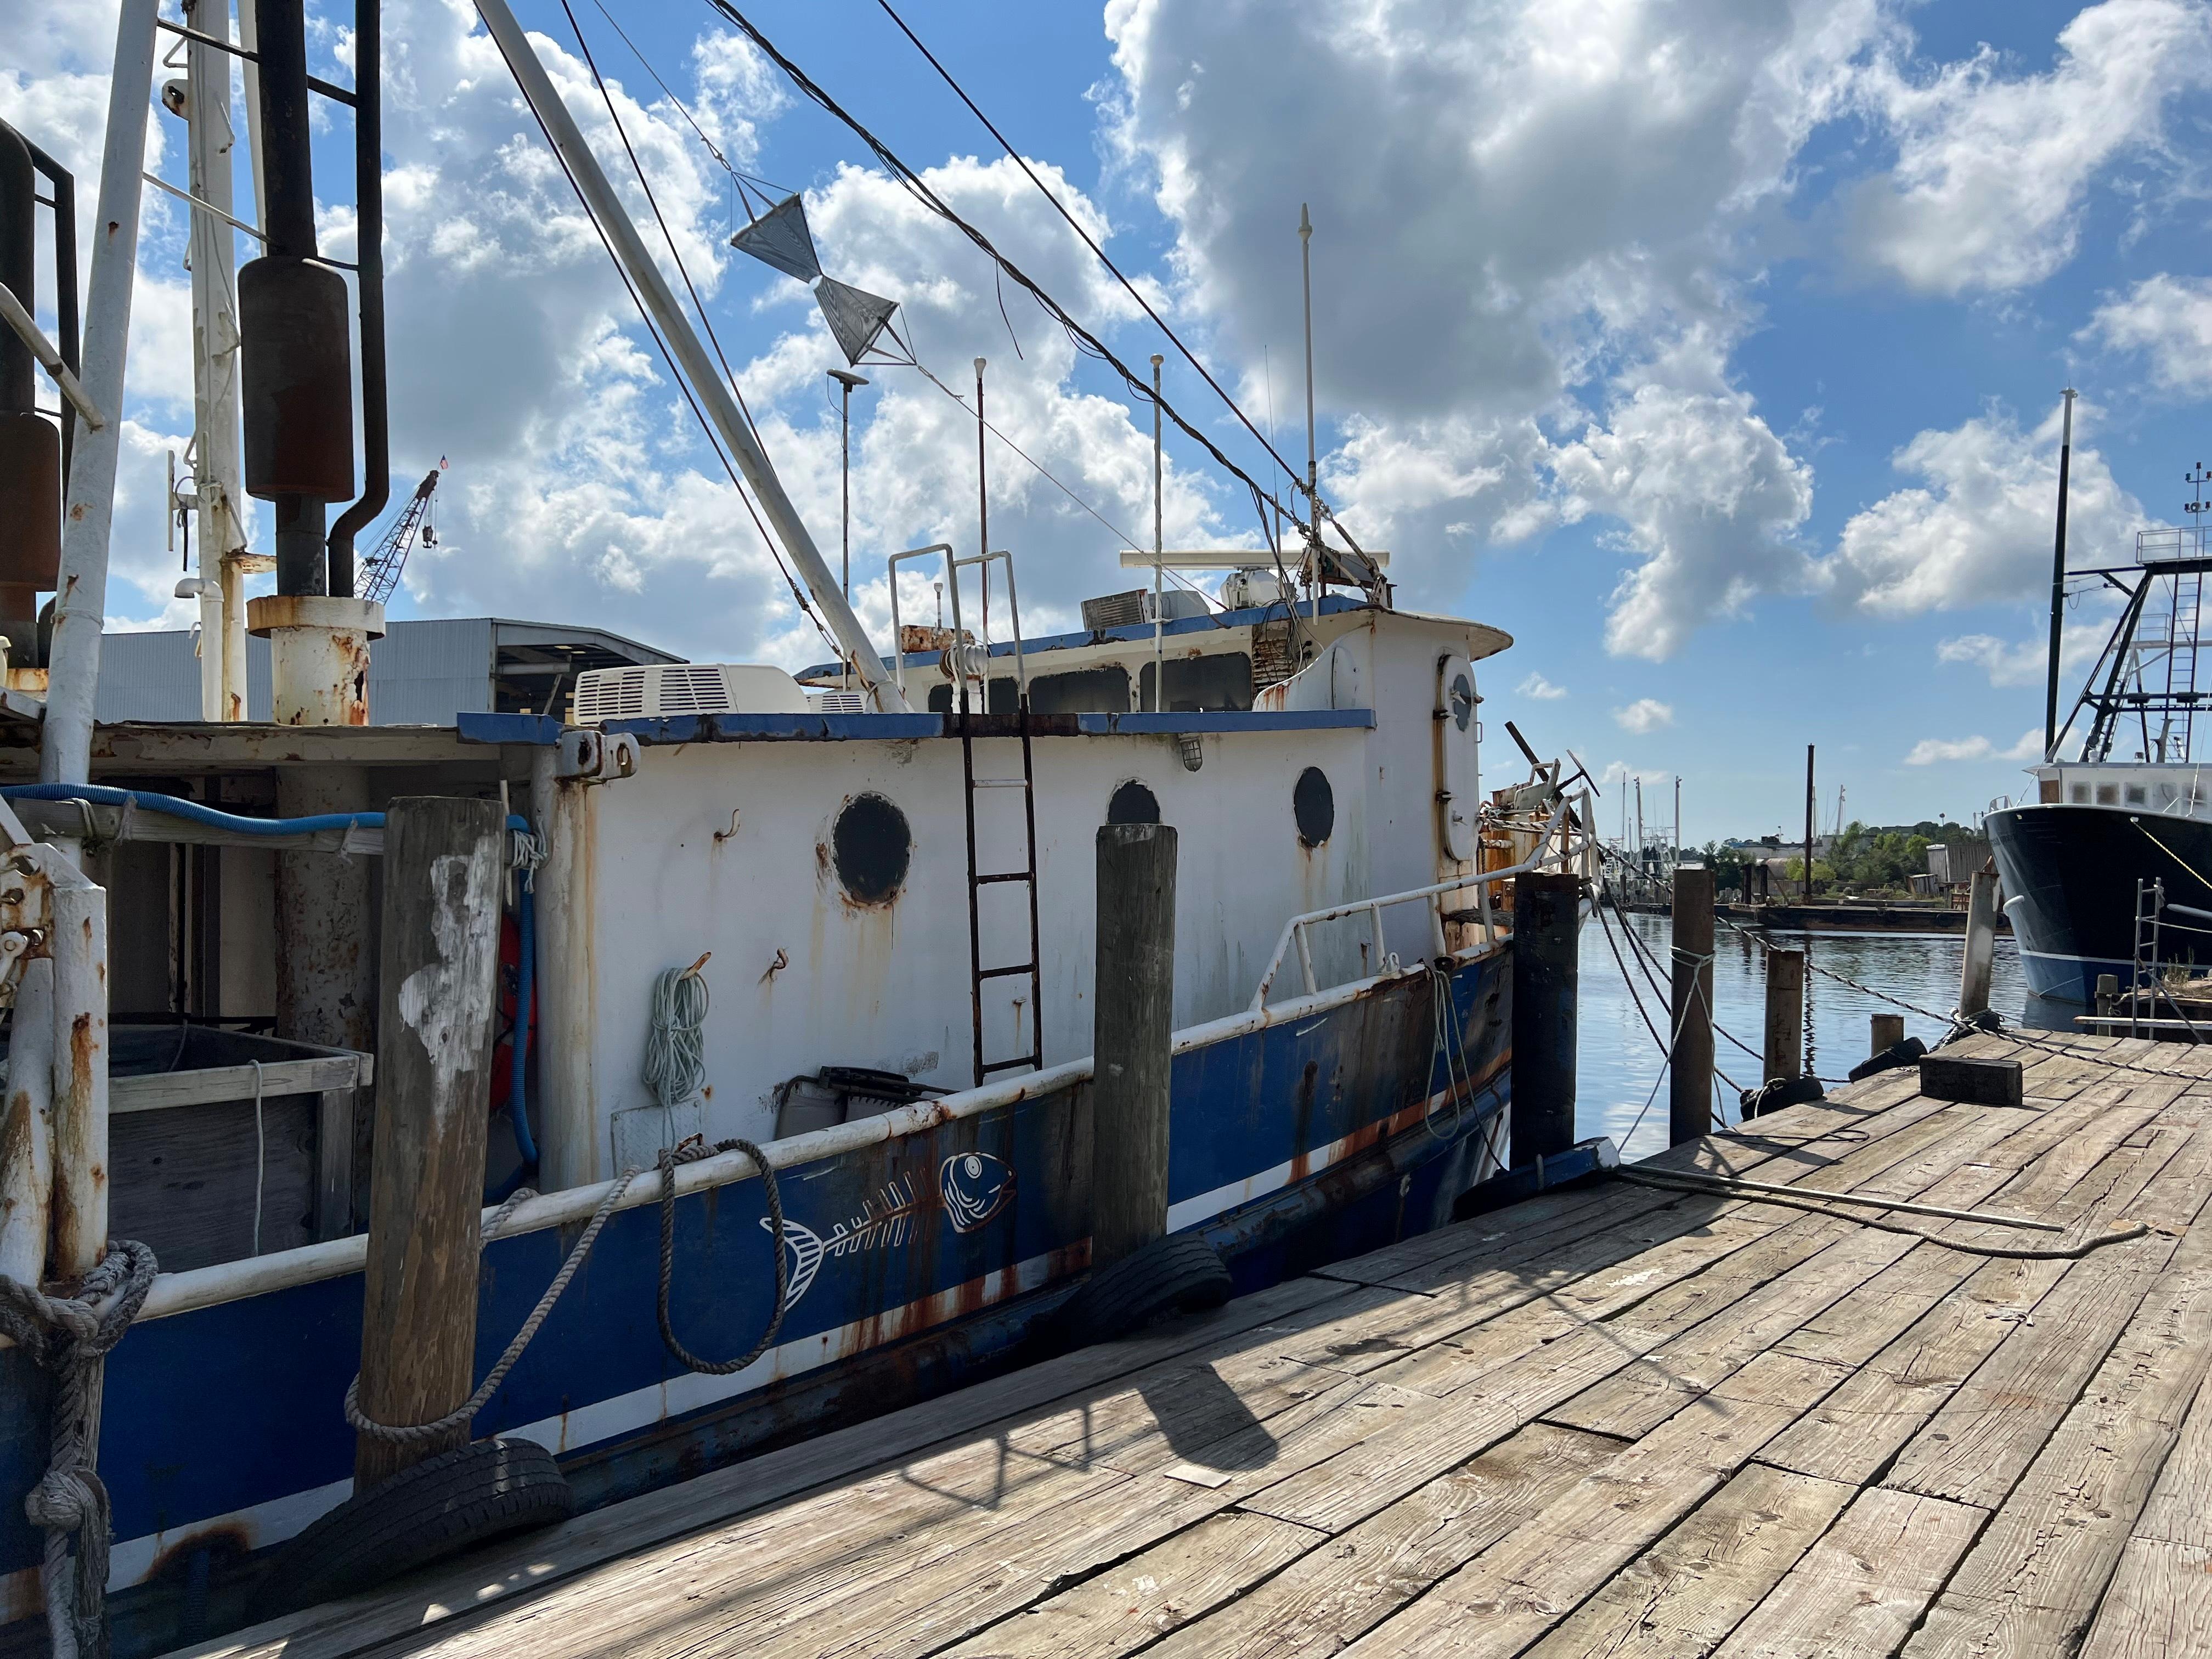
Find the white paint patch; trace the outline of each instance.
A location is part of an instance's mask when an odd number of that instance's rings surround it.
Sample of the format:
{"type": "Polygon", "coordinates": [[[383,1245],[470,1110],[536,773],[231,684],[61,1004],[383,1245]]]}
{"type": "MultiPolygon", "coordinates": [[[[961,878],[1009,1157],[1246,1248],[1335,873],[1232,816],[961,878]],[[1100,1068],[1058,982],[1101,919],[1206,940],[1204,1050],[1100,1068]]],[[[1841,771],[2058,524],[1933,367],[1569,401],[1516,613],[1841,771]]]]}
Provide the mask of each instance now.
{"type": "Polygon", "coordinates": [[[454,1082],[480,1060],[481,1040],[491,1024],[498,929],[471,927],[471,917],[497,915],[495,860],[449,853],[433,860],[430,876],[435,908],[431,928],[439,958],[407,975],[398,990],[398,1006],[402,1023],[416,1036],[430,1061],[435,1080],[434,1110],[441,1122],[451,1114],[459,1098],[454,1082]]]}

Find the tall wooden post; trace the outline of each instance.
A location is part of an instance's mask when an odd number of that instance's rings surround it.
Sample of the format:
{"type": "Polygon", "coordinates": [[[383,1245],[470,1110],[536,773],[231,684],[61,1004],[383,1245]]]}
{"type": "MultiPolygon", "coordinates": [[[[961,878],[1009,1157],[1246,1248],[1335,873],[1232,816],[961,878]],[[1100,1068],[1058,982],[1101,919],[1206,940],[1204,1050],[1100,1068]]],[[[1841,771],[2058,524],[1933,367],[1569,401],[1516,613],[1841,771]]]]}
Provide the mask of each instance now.
{"type": "Polygon", "coordinates": [[[1511,1015],[1512,1061],[1511,1157],[1515,1166],[1564,1152],[1575,1144],[1580,879],[1572,874],[1530,872],[1515,878],[1511,1015]]]}
{"type": "MultiPolygon", "coordinates": [[[[374,1129],[359,1405],[370,1420],[402,1425],[434,1420],[461,1404],[471,1392],[487,1114],[497,999],[498,942],[507,837],[498,801],[430,797],[393,800],[386,814],[377,1073],[379,1105],[374,1129]]],[[[364,1491],[413,1463],[469,1439],[463,1427],[443,1443],[400,1447],[362,1436],[356,1449],[356,1491],[364,1491]]]]}
{"type": "Polygon", "coordinates": [[[1093,1176],[1092,1268],[1108,1267],[1166,1233],[1177,834],[1170,825],[1134,823],[1102,826],[1097,838],[1097,951],[1094,981],[1093,1176]]]}
{"type": "Polygon", "coordinates": [[[1813,896],[1816,801],[1814,775],[1814,746],[1808,744],[1806,779],[1806,801],[1802,901],[1809,905],[1813,896]]]}
{"type": "Polygon", "coordinates": [[[1698,1138],[1711,1132],[1714,1055],[1711,1016],[1714,893],[1712,871],[1703,866],[1678,866],[1673,872],[1671,1030],[1676,1034],[1670,1064],[1670,1145],[1698,1138]]]}
{"type": "Polygon", "coordinates": [[[1961,1017],[1970,1018],[1988,1011],[1992,975],[1999,878],[1993,870],[1977,871],[1972,878],[1966,933],[1958,1012],[1961,1017]]]}
{"type": "Polygon", "coordinates": [[[1771,948],[1766,953],[1764,1060],[1765,1080],[1792,1080],[1802,1075],[1803,1002],[1805,982],[1805,953],[1801,950],[1771,948]]]}
{"type": "Polygon", "coordinates": [[[1902,1014],[1878,1012],[1870,1015],[1869,1058],[1882,1054],[1901,1043],[1905,1037],[1905,1021],[1902,1014]]]}

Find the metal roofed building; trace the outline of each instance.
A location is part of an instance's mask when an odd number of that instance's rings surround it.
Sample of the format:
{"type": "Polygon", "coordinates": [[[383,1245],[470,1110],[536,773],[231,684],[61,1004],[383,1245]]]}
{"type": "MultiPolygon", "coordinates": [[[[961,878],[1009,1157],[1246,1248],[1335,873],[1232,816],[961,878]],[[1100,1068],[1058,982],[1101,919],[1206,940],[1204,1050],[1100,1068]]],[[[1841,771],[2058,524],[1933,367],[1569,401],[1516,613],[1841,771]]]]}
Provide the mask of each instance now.
{"type": "MultiPolygon", "coordinates": [[[[487,617],[396,621],[371,649],[369,714],[373,724],[451,726],[458,714],[479,712],[562,714],[578,674],[590,669],[684,661],[680,657],[600,629],[487,617]]],[[[201,704],[194,631],[111,633],[104,638],[95,717],[99,722],[198,720],[201,704]]],[[[270,672],[268,641],[256,637],[248,641],[248,714],[255,721],[270,718],[270,672]]]]}

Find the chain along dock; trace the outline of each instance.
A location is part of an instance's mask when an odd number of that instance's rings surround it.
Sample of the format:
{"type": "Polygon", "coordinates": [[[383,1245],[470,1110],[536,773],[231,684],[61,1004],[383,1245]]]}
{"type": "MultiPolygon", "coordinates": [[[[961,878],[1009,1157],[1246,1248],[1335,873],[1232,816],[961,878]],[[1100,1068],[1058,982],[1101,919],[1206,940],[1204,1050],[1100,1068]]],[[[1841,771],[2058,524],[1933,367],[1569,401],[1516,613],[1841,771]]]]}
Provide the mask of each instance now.
{"type": "Polygon", "coordinates": [[[386,1587],[183,1651],[199,1656],[688,1655],[1031,1656],[1356,1654],[2086,1655],[2212,1652],[2212,1230],[2196,1224],[2212,1184],[2212,1052],[2092,1036],[2022,1042],[1984,1034],[1945,1053],[2023,1062],[2020,1108],[1932,1099],[1909,1066],[1671,1151],[1594,1187],[1558,1189],[1117,1342],[1080,1349],[938,1399],[616,1505],[386,1587]],[[1805,1194],[1777,1203],[1712,1188],[1729,1176],[1805,1194]],[[1913,1203],[1917,1212],[1829,1204],[1821,1193],[1913,1203]],[[1932,1207],[2045,1224],[1925,1218],[1932,1207]],[[1696,1190],[1643,1184],[1650,1175],[1705,1180],[1696,1190]]]}

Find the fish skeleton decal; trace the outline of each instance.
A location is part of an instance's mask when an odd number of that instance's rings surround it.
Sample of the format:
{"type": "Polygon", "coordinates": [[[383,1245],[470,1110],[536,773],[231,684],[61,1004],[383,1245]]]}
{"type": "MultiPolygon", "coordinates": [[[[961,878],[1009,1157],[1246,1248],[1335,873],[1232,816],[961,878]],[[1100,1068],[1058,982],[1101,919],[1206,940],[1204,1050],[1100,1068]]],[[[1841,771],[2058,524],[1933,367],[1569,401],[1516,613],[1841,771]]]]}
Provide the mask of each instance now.
{"type": "MultiPolygon", "coordinates": [[[[869,1249],[900,1248],[908,1241],[927,1200],[917,1196],[911,1176],[901,1176],[887,1185],[877,1197],[865,1201],[860,1213],[834,1224],[827,1237],[787,1216],[782,1222],[783,1244],[790,1253],[784,1306],[787,1311],[799,1303],[814,1282],[824,1260],[869,1249]]],[[[965,1235],[986,1224],[1004,1210],[1014,1194],[1014,1172],[1005,1161],[990,1154],[973,1152],[948,1157],[940,1165],[936,1195],[954,1232],[965,1235]]],[[[763,1217],[759,1223],[767,1231],[771,1224],[763,1217]]]]}

